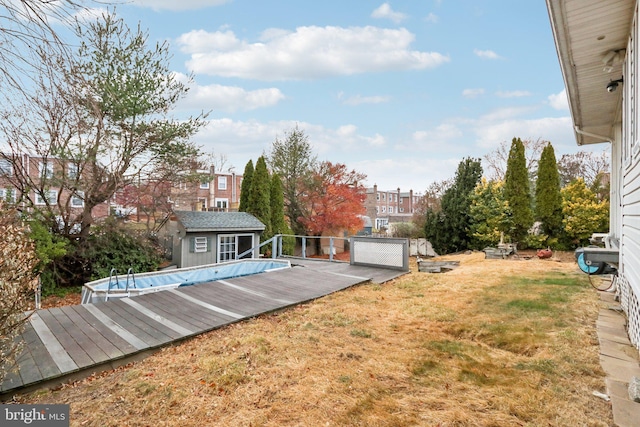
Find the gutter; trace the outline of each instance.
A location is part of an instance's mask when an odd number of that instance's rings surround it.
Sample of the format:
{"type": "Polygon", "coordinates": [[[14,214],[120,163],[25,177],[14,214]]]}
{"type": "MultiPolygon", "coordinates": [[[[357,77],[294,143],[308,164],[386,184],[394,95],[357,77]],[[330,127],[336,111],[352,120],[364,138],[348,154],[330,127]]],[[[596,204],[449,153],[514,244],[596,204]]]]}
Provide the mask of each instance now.
{"type": "MultiPolygon", "coordinates": [[[[597,143],[605,143],[603,142],[613,143],[612,138],[595,134],[585,131],[581,129],[576,125],[575,124],[574,129],[574,130],[577,134],[598,139],[599,139],[603,140],[597,143]]],[[[578,145],[582,145],[584,144],[580,144],[578,145]]]]}

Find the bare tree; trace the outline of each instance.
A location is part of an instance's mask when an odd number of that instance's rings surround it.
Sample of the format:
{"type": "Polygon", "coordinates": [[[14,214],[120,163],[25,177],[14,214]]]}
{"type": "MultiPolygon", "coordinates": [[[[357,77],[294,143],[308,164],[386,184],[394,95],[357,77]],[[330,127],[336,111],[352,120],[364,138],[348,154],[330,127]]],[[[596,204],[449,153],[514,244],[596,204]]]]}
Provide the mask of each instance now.
{"type": "MultiPolygon", "coordinates": [[[[484,162],[486,166],[485,168],[489,173],[488,178],[492,180],[504,181],[506,173],[507,162],[511,146],[511,141],[503,141],[496,149],[483,157],[484,162]]],[[[522,140],[525,150],[525,156],[527,169],[531,178],[534,177],[537,171],[537,164],[543,149],[550,142],[540,139],[534,140],[522,140]]]]}
{"type": "Polygon", "coordinates": [[[83,9],[85,4],[91,2],[82,0],[0,0],[0,70],[0,86],[4,90],[0,92],[7,100],[25,91],[31,84],[30,78],[46,65],[40,61],[42,51],[54,56],[64,56],[69,54],[69,47],[59,36],[54,25],[68,25],[72,20],[73,13],[83,9]]]}
{"type": "Polygon", "coordinates": [[[426,223],[426,216],[428,211],[431,210],[437,212],[441,211],[441,200],[446,190],[452,186],[453,182],[453,178],[448,178],[450,179],[440,181],[432,182],[427,188],[425,192],[418,201],[414,210],[412,221],[419,230],[424,230],[426,223]]]}
{"type": "Polygon", "coordinates": [[[106,13],[84,27],[77,25],[76,31],[81,43],[77,54],[71,58],[60,56],[48,56],[48,52],[40,50],[40,60],[45,64],[35,81],[37,91],[0,113],[0,131],[11,150],[1,156],[13,166],[13,175],[8,177],[21,195],[20,205],[37,212],[53,231],[82,240],[88,237],[93,220],[92,210],[111,198],[119,190],[132,183],[168,180],[188,168],[190,160],[201,155],[199,150],[189,139],[205,122],[205,114],[184,120],[173,119],[170,115],[173,106],[188,91],[188,86],[177,80],[169,70],[169,53],[167,43],[147,47],[147,33],[138,28],[133,31],[114,15],[106,13]],[[50,167],[34,173],[38,166],[24,160],[29,156],[50,167]],[[73,206],[79,198],[81,202],[80,214],[73,206]]]}
{"type": "Polygon", "coordinates": [[[563,187],[571,182],[579,178],[583,178],[587,186],[591,187],[599,179],[610,171],[610,158],[607,149],[599,153],[594,152],[580,151],[574,154],[565,154],[558,161],[558,167],[563,187]]]}

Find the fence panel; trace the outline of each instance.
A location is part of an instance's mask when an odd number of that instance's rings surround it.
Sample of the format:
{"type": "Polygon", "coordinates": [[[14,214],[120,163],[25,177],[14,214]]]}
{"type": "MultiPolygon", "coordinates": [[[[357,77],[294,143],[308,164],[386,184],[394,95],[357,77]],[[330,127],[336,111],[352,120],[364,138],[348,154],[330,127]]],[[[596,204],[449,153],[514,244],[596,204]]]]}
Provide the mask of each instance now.
{"type": "Polygon", "coordinates": [[[397,238],[382,238],[358,236],[352,236],[350,242],[350,265],[376,266],[400,270],[403,271],[409,271],[409,240],[397,238]]]}

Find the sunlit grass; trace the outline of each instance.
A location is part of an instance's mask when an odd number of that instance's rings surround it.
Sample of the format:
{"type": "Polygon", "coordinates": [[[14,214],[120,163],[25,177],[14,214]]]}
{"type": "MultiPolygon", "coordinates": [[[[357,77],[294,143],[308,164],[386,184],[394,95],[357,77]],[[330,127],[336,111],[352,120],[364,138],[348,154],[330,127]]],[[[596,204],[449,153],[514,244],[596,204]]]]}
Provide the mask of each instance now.
{"type": "Polygon", "coordinates": [[[170,348],[129,368],[53,392],[40,393],[18,399],[23,402],[71,403],[72,425],[214,425],[261,426],[306,425],[357,426],[562,426],[579,425],[602,427],[612,424],[610,408],[606,402],[592,399],[591,391],[604,389],[593,325],[598,306],[596,293],[572,265],[546,263],[541,261],[487,261],[476,255],[459,257],[462,266],[450,273],[435,275],[415,272],[383,285],[364,285],[333,294],[316,301],[223,328],[170,348]]]}

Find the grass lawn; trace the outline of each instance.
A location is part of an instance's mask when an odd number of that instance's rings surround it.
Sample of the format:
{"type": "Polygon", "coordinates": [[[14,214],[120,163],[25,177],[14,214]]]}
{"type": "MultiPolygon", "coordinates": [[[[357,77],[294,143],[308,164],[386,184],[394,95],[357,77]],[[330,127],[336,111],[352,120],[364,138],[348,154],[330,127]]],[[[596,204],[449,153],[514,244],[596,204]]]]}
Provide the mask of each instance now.
{"type": "Polygon", "coordinates": [[[416,271],[383,285],[365,284],[300,306],[219,329],[173,347],[166,348],[143,361],[50,391],[41,391],[15,398],[20,403],[70,403],[72,426],[490,426],[612,426],[611,405],[592,395],[593,391],[604,392],[604,372],[600,369],[595,324],[600,302],[595,291],[573,261],[541,260],[485,260],[482,253],[449,257],[461,261],[460,267],[446,274],[421,273],[416,271]]]}

